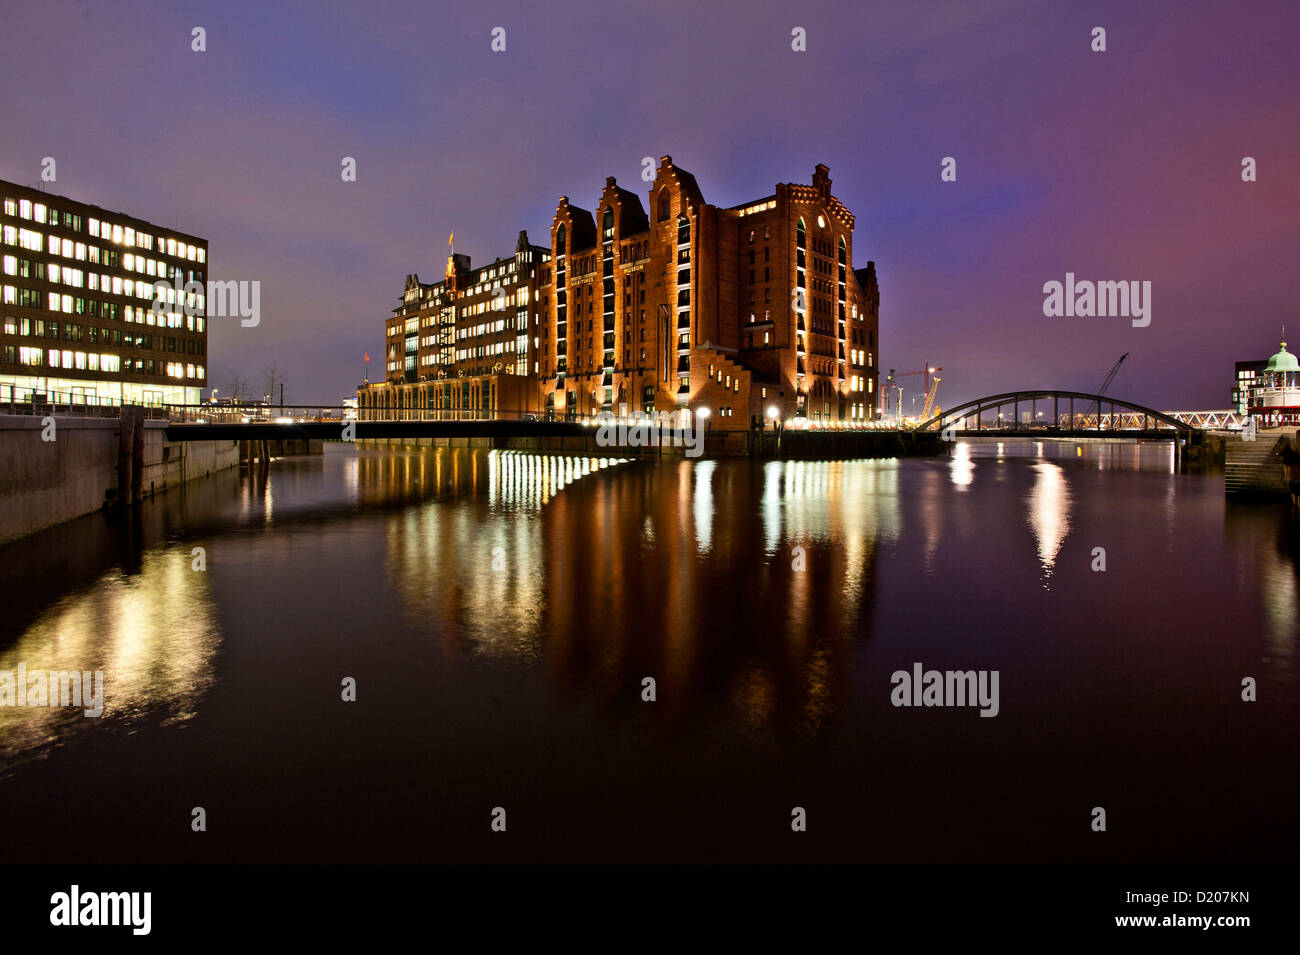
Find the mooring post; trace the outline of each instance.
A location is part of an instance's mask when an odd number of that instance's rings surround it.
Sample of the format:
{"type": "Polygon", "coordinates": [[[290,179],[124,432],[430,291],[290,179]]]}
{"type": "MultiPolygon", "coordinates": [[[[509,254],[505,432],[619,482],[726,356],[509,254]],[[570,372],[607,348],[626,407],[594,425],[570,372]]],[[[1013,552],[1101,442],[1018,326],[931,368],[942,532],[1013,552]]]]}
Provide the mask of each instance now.
{"type": "Polygon", "coordinates": [[[132,418],[132,451],[131,500],[133,504],[138,503],[142,500],[142,491],[144,464],[145,430],[144,423],[144,406],[132,406],[130,410],[132,418]]]}
{"type": "Polygon", "coordinates": [[[131,468],[133,441],[131,433],[132,420],[129,414],[129,406],[121,406],[119,410],[119,438],[117,472],[117,489],[116,504],[123,507],[128,501],[129,488],[131,483],[131,468]]]}

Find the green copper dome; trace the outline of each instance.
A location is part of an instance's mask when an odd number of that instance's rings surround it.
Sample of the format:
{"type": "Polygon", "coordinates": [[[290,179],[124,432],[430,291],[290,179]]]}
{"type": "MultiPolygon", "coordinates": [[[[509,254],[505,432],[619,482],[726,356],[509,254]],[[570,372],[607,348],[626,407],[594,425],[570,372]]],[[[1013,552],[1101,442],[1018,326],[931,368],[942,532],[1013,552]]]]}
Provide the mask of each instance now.
{"type": "Polygon", "coordinates": [[[1265,368],[1265,373],[1288,373],[1300,371],[1300,363],[1295,355],[1286,351],[1286,342],[1282,340],[1279,352],[1270,357],[1265,368]]]}

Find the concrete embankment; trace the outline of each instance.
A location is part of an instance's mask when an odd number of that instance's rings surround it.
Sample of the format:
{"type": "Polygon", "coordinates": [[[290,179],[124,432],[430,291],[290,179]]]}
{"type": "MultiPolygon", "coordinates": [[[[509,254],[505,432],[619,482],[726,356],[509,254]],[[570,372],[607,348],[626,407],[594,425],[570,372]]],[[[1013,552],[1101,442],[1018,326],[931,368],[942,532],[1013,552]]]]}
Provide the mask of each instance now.
{"type": "Polygon", "coordinates": [[[112,505],[138,499],[239,464],[239,446],[235,441],[167,442],[164,433],[166,422],[129,418],[124,441],[121,418],[55,416],[52,420],[32,415],[0,415],[0,542],[7,541],[112,505]]]}

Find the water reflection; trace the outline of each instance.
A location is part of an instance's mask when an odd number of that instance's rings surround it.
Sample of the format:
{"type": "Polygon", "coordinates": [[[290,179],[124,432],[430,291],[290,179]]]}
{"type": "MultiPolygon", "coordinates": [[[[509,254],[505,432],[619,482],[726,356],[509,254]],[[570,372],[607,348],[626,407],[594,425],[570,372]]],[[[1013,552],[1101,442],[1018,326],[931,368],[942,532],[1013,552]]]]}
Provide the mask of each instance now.
{"type": "Polygon", "coordinates": [[[1279,676],[1285,684],[1294,687],[1300,680],[1297,670],[1296,645],[1300,630],[1300,520],[1283,501],[1267,507],[1252,501],[1229,502],[1225,515],[1225,541],[1229,544],[1234,579],[1227,582],[1232,588],[1242,590],[1257,606],[1258,626],[1252,629],[1260,641],[1261,661],[1269,671],[1279,676]],[[1274,546],[1264,544],[1272,536],[1274,546]]]}
{"type": "Polygon", "coordinates": [[[950,478],[953,484],[960,489],[968,488],[973,482],[975,466],[971,453],[971,445],[963,441],[956,443],[952,451],[952,456],[950,460],[950,478]]]}
{"type": "MultiPolygon", "coordinates": [[[[566,556],[546,553],[538,519],[546,504],[577,481],[629,463],[619,458],[436,449],[406,455],[401,482],[417,482],[430,496],[419,505],[395,513],[386,523],[388,572],[403,600],[408,621],[437,635],[441,648],[454,658],[468,653],[529,663],[536,658],[542,647],[540,635],[547,563],[566,556]]],[[[359,472],[359,494],[369,497],[393,492],[393,473],[379,457],[359,472]]]]}
{"type": "Polygon", "coordinates": [[[1001,460],[1016,458],[1041,458],[1060,461],[1069,460],[1083,461],[1096,470],[1177,473],[1177,465],[1172,441],[1142,441],[1118,439],[1076,440],[1057,439],[1043,440],[1003,440],[967,438],[953,446],[951,460],[991,457],[1001,460]]]}
{"type": "Polygon", "coordinates": [[[1044,793],[1070,793],[1082,773],[1161,814],[1124,845],[1129,858],[1176,856],[1190,826],[1218,857],[1250,856],[1278,833],[1275,814],[1240,810],[1295,802],[1295,652],[1300,526],[1271,504],[1225,505],[1222,478],[1165,474],[1162,448],[1102,451],[1062,442],[983,444],[973,441],[950,460],[804,462],[589,460],[470,450],[330,447],[323,457],[278,460],[263,476],[202,481],[114,523],[97,516],[1,549],[0,666],[105,668],[110,716],[98,721],[67,711],[0,711],[3,764],[107,725],[125,727],[112,784],[95,791],[94,839],[75,829],[82,780],[103,772],[106,746],[67,746],[0,785],[0,813],[18,820],[5,851],[22,860],[72,855],[80,844],[120,833],[119,856],[186,859],[197,850],[187,828],[140,809],[177,781],[221,805],[231,854],[314,859],[329,826],[361,825],[382,854],[479,858],[483,842],[461,823],[501,800],[544,822],[527,853],[594,859],[602,853],[724,856],[742,846],[779,857],[771,820],[775,780],[830,818],[889,818],[889,827],[846,828],[830,855],[913,859],[1038,861],[1060,848],[1003,793],[1031,757],[1044,793]],[[958,712],[898,712],[889,705],[890,672],[913,662],[1002,669],[1006,705],[996,721],[958,712]],[[1115,555],[1110,574],[1089,574],[1086,548],[1098,541],[1115,555]],[[1243,707],[1235,690],[1242,675],[1259,676],[1260,706],[1243,707]],[[414,831],[405,822],[427,812],[431,792],[447,825],[414,831]],[[338,704],[339,675],[358,675],[362,704],[338,704]],[[725,817],[734,825],[719,843],[693,821],[725,817]],[[193,545],[209,547],[208,574],[188,570],[193,545]],[[1167,806],[1168,791],[1197,791],[1195,806],[1167,806]],[[655,705],[640,702],[644,678],[658,681],[655,705]],[[159,722],[189,719],[181,741],[159,722]],[[988,848],[989,826],[1016,838],[988,848]],[[337,785],[340,764],[364,785],[337,785]],[[1157,674],[1135,693],[1133,674],[1157,674]]]}
{"type": "Polygon", "coordinates": [[[0,650],[0,671],[15,672],[21,662],[30,671],[103,671],[105,712],[98,718],[86,718],[81,707],[0,707],[0,769],[8,769],[84,732],[105,728],[121,728],[148,717],[170,725],[190,720],[213,680],[212,658],[220,639],[206,573],[193,571],[189,548],[157,548],[142,553],[136,573],[115,568],[86,588],[70,592],[38,616],[13,643],[0,650]]]}
{"type": "Polygon", "coordinates": [[[752,732],[793,729],[815,735],[846,696],[851,642],[870,637],[877,544],[898,534],[897,462],[644,463],[559,494],[542,514],[545,578],[545,659],[559,698],[582,690],[595,693],[600,705],[614,709],[633,699],[643,677],[655,677],[659,686],[656,715],[673,725],[725,699],[739,724],[752,732]]]}
{"type": "Polygon", "coordinates": [[[1033,464],[1035,480],[1027,501],[1028,510],[1027,519],[1037,540],[1039,558],[1044,572],[1044,587],[1048,587],[1054,568],[1057,555],[1070,530],[1069,514],[1071,501],[1070,491],[1063,469],[1057,465],[1041,459],[1033,464]]]}

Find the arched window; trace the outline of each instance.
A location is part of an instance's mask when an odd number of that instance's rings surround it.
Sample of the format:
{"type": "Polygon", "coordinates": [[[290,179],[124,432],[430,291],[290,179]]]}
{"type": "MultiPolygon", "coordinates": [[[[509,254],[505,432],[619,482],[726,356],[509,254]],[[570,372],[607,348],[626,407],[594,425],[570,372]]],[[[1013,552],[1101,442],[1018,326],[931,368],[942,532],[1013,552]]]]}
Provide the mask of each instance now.
{"type": "Polygon", "coordinates": [[[556,255],[564,255],[566,250],[566,226],[562,223],[559,227],[556,234],[556,255]]]}
{"type": "Polygon", "coordinates": [[[846,263],[846,244],[844,239],[842,236],[839,240],[839,263],[842,265],[846,263]]]}
{"type": "Polygon", "coordinates": [[[607,240],[612,239],[614,228],[614,215],[611,207],[607,207],[604,212],[602,226],[603,234],[603,238],[607,240]]]}
{"type": "Polygon", "coordinates": [[[804,222],[801,217],[797,222],[796,243],[796,280],[797,288],[807,289],[806,272],[806,231],[804,222]]]}
{"type": "Polygon", "coordinates": [[[659,197],[658,222],[667,221],[670,215],[670,197],[667,188],[665,187],[661,189],[659,197]]]}

